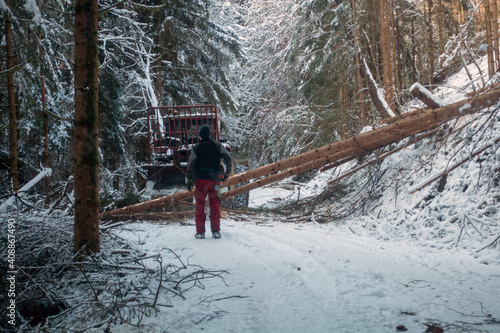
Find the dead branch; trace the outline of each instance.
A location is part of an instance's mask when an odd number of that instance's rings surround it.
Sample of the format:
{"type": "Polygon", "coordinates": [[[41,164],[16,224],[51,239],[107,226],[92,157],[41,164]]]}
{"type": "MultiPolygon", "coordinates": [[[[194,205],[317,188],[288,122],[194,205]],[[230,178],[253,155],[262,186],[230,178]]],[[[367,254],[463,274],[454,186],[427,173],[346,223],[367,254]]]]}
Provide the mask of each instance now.
{"type": "MultiPolygon", "coordinates": [[[[441,177],[445,176],[455,169],[462,165],[468,161],[472,158],[480,154],[493,146],[493,144],[489,144],[484,146],[469,156],[456,163],[446,170],[425,183],[413,189],[409,194],[413,194],[431,184],[437,180],[443,178],[441,177]]],[[[494,142],[494,144],[500,142],[500,138],[497,138],[494,142]]]]}
{"type": "Polygon", "coordinates": [[[476,251],[475,253],[478,253],[494,245],[496,245],[494,244],[500,240],[500,235],[498,235],[494,240],[487,245],[476,251]]]}
{"type": "Polygon", "coordinates": [[[94,287],[87,276],[83,269],[80,265],[76,265],[76,266],[80,271],[83,275],[86,281],[90,287],[94,295],[94,299],[97,303],[99,301],[97,292],[96,291],[94,287]]]}
{"type": "Polygon", "coordinates": [[[152,306],[154,307],[156,306],[159,294],[162,287],[163,275],[163,266],[162,257],[159,255],[158,254],[157,260],[160,266],[160,271],[159,269],[160,274],[158,287],[156,292],[154,300],[152,306]]]}
{"type": "Polygon", "coordinates": [[[410,88],[410,92],[413,96],[421,101],[430,108],[432,109],[436,109],[444,106],[444,103],[441,101],[427,89],[420,84],[416,83],[410,88]]]}
{"type": "MultiPolygon", "coordinates": [[[[59,199],[55,201],[55,203],[51,205],[46,214],[49,215],[50,215],[57,206],[61,203],[63,199],[67,197],[68,190],[71,184],[72,186],[73,182],[73,178],[71,177],[72,178],[68,181],[67,181],[62,194],[59,198],[59,199]]],[[[70,200],[71,204],[73,203],[70,200]]]]}
{"type": "Polygon", "coordinates": [[[214,296],[213,295],[204,299],[197,304],[199,305],[206,302],[207,304],[208,302],[208,306],[213,302],[223,300],[237,298],[242,299],[247,298],[250,296],[233,295],[224,297],[214,298],[213,298],[214,296]]]}

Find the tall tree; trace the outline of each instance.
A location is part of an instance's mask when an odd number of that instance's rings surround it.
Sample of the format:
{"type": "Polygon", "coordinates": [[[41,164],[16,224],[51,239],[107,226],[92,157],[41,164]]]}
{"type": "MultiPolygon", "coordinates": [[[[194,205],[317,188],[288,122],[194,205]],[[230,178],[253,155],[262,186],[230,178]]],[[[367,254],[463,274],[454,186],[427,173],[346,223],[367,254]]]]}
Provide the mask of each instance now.
{"type": "Polygon", "coordinates": [[[359,37],[359,30],[357,20],[357,16],[356,5],[355,0],[352,0],[353,22],[354,39],[354,43],[356,59],[356,67],[357,69],[356,74],[357,86],[359,97],[360,102],[361,118],[361,126],[365,127],[367,123],[366,106],[365,108],[364,97],[363,84],[361,72],[360,52],[359,37]]]}
{"type": "Polygon", "coordinates": [[[494,40],[493,42],[492,24],[491,19],[492,15],[491,11],[490,2],[489,0],[484,0],[485,24],[486,35],[487,45],[488,67],[488,72],[490,77],[493,76],[495,69],[495,64],[493,52],[493,48],[494,40]]]}
{"type": "Polygon", "coordinates": [[[499,32],[498,13],[498,9],[497,0],[490,0],[491,4],[492,14],[492,23],[493,35],[494,43],[493,43],[495,62],[495,67],[497,71],[500,67],[500,61],[499,32]]]}
{"type": "Polygon", "coordinates": [[[14,74],[15,71],[14,66],[14,57],[12,31],[12,21],[9,0],[5,0],[5,4],[7,5],[7,9],[5,12],[5,31],[6,49],[7,81],[8,99],[9,121],[10,158],[10,176],[12,184],[12,191],[17,192],[19,187],[18,180],[18,160],[17,151],[18,147],[17,126],[16,104],[14,74]]]}
{"type": "MultiPolygon", "coordinates": [[[[41,88],[42,110],[41,114],[43,119],[43,142],[42,165],[48,169],[50,165],[49,160],[49,127],[48,120],[49,122],[49,117],[47,109],[47,96],[46,79],[44,71],[40,68],[41,88]]],[[[39,47],[39,57],[43,60],[43,54],[44,50],[41,44],[39,47]]],[[[45,185],[45,189],[48,193],[50,186],[50,182],[46,180],[45,185]]],[[[38,36],[38,40],[41,40],[43,38],[39,32],[38,36]]],[[[39,8],[41,5],[39,3],[39,8]]]]}
{"type": "Polygon", "coordinates": [[[427,24],[428,34],[428,54],[429,68],[430,66],[429,73],[429,87],[430,85],[431,87],[434,82],[434,48],[433,25],[433,1],[431,0],[427,0],[428,8],[428,19],[426,23],[427,24]]]}
{"type": "Polygon", "coordinates": [[[386,100],[389,105],[391,109],[394,109],[394,95],[393,72],[391,45],[391,15],[389,9],[389,5],[388,0],[380,0],[380,14],[381,24],[380,29],[381,35],[382,55],[382,63],[383,77],[384,87],[386,91],[386,100]]]}
{"type": "Polygon", "coordinates": [[[73,150],[75,189],[74,191],[75,201],[74,246],[75,252],[81,255],[100,252],[99,233],[99,163],[98,146],[99,138],[98,83],[98,0],[75,0],[75,53],[74,57],[75,69],[75,95],[74,136],[73,150]]]}

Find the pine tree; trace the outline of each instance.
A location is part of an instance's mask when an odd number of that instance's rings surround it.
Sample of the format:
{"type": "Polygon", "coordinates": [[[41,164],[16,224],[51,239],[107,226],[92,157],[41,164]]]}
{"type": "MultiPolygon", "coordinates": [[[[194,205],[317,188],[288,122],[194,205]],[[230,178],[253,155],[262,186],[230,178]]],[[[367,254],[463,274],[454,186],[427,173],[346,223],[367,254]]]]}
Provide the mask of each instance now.
{"type": "Polygon", "coordinates": [[[98,7],[97,0],[75,0],[75,107],[74,152],[75,206],[74,249],[77,254],[82,255],[99,252],[100,248],[99,237],[99,157],[98,153],[99,137],[98,90],[98,46],[97,42],[98,22],[98,7]]]}
{"type": "Polygon", "coordinates": [[[5,0],[8,10],[5,11],[5,29],[6,53],[7,64],[6,62],[7,78],[8,104],[9,124],[9,138],[10,146],[9,144],[10,158],[10,177],[12,184],[12,189],[16,194],[19,188],[18,169],[18,150],[17,122],[15,89],[14,74],[15,70],[14,65],[13,36],[12,29],[12,25],[9,0],[5,0]]]}

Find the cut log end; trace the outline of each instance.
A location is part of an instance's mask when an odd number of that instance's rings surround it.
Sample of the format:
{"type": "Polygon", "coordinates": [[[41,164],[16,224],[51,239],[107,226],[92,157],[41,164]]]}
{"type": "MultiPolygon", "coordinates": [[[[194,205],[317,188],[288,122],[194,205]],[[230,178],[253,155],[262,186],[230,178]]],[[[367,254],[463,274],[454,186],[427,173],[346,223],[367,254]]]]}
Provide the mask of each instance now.
{"type": "Polygon", "coordinates": [[[434,95],[427,89],[420,84],[419,83],[415,83],[410,89],[410,93],[416,98],[423,102],[424,104],[432,109],[436,109],[444,106],[445,104],[438,97],[434,95]]]}

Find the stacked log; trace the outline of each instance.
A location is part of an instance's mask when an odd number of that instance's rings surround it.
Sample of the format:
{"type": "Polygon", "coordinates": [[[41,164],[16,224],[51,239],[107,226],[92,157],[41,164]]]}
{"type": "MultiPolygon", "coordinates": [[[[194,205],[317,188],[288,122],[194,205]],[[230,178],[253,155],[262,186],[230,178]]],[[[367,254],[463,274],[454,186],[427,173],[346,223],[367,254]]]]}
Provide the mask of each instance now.
{"type": "MultiPolygon", "coordinates": [[[[427,131],[453,119],[477,112],[482,109],[496,104],[500,98],[500,86],[469,99],[434,109],[424,109],[419,112],[412,112],[411,116],[398,116],[389,124],[380,128],[297,155],[289,158],[229,177],[221,186],[226,187],[231,186],[265,176],[268,176],[231,190],[222,194],[222,199],[228,198],[277,181],[336,162],[348,157],[366,153],[401,140],[415,134],[427,131]]],[[[194,192],[185,191],[103,213],[102,216],[113,215],[128,215],[190,198],[194,196],[194,192]]]]}

